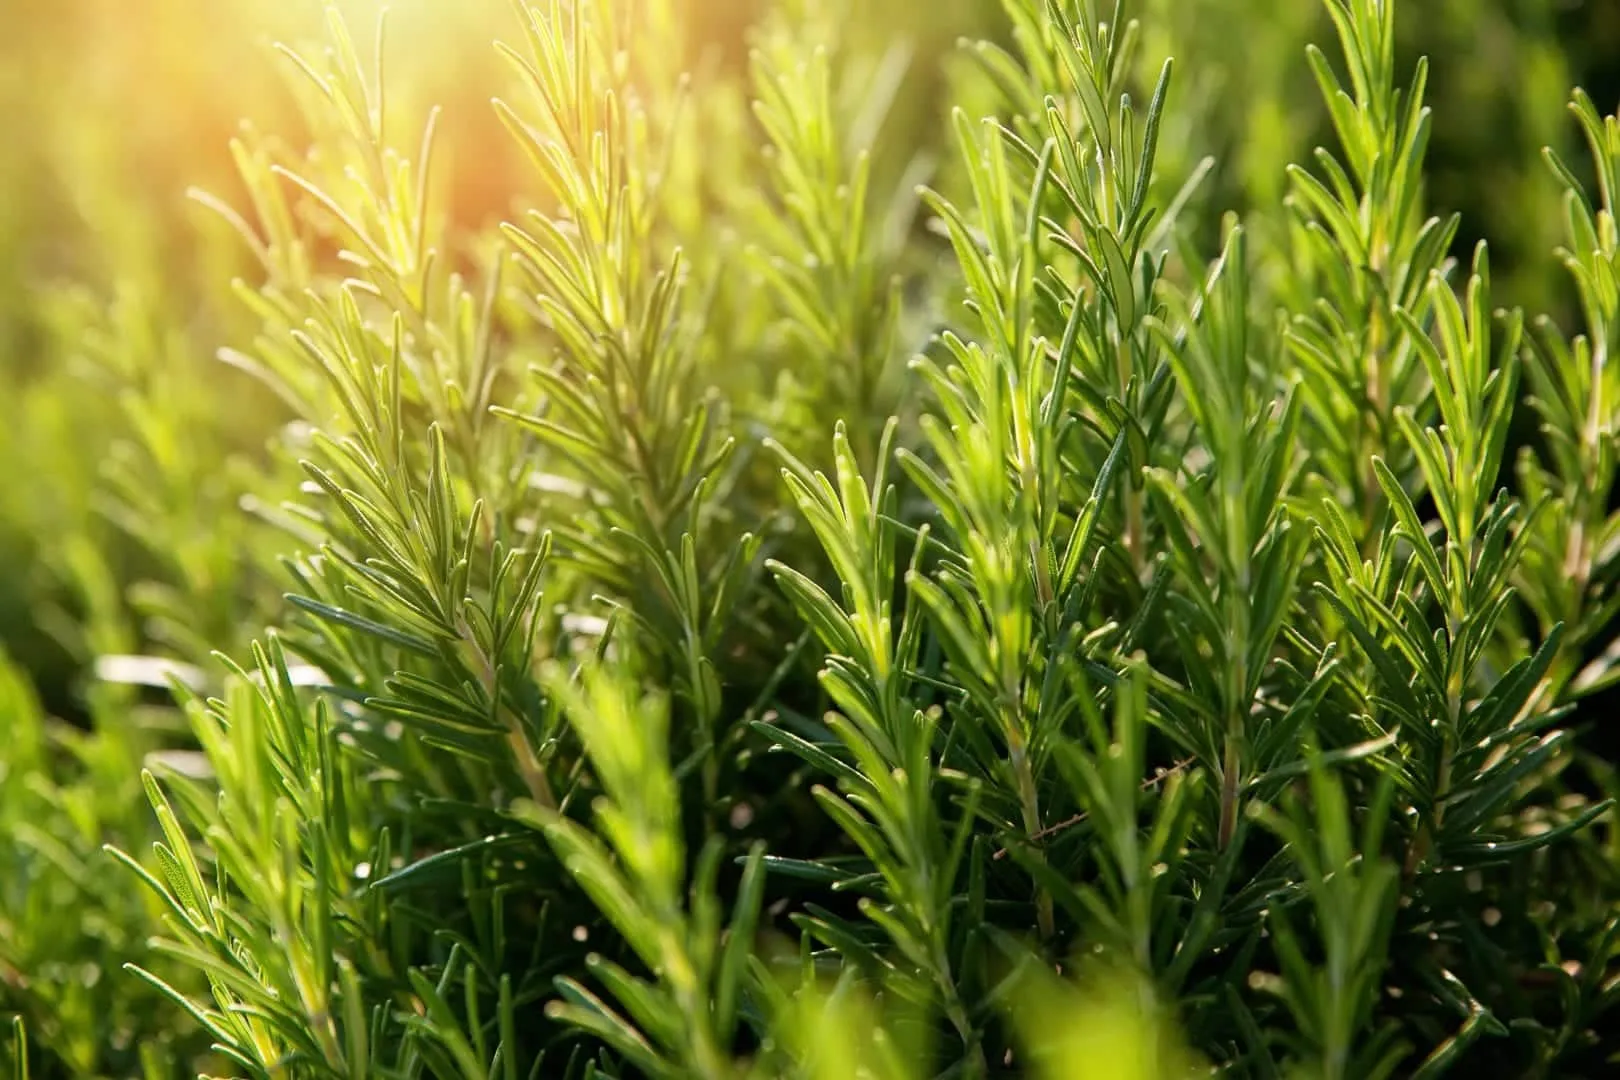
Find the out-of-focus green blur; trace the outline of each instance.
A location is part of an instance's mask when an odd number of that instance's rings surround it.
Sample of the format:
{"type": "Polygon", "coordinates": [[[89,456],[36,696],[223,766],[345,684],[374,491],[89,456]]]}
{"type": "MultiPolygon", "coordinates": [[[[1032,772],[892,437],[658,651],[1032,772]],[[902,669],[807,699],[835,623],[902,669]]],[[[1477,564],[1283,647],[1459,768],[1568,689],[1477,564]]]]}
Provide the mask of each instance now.
{"type": "MultiPolygon", "coordinates": [[[[135,7],[96,0],[6,0],[0,35],[0,381],[5,387],[0,453],[0,643],[34,674],[52,710],[78,712],[73,679],[95,651],[89,638],[127,633],[132,648],[155,636],[123,607],[121,593],[133,583],[205,582],[219,595],[218,622],[194,628],[199,639],[232,630],[236,552],[217,515],[231,510],[230,455],[256,452],[278,415],[263,393],[214,358],[242,311],[229,292],[233,276],[249,270],[240,240],[186,194],[195,187],[242,206],[230,143],[246,121],[297,146],[300,127],[284,59],[273,43],[319,40],[324,6],[316,0],[151,0],[135,7]],[[151,497],[154,516],[136,522],[113,474],[151,497]]],[[[470,221],[493,220],[508,210],[504,173],[513,156],[488,107],[489,89],[466,76],[488,66],[494,37],[513,16],[503,0],[393,4],[388,21],[395,128],[416,127],[429,104],[443,104],[449,203],[470,221]]],[[[382,5],[371,0],[347,0],[336,7],[357,27],[375,27],[382,5]]]]}

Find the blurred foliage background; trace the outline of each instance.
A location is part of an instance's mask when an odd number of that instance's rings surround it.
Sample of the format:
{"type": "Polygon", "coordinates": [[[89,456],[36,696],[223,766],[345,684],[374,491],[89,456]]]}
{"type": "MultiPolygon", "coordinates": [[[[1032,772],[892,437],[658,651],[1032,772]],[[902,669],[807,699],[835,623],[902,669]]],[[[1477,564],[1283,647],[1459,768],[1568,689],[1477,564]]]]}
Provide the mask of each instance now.
{"type": "MultiPolygon", "coordinates": [[[[138,654],[200,665],[214,648],[237,652],[275,618],[282,583],[262,577],[278,549],[269,492],[299,482],[264,449],[287,417],[260,384],[217,358],[222,345],[252,335],[253,317],[228,286],[250,264],[239,238],[187,192],[195,187],[232,206],[245,205],[231,153],[243,119],[296,143],[301,115],[272,43],[319,41],[323,3],[313,0],[0,0],[0,586],[0,763],[0,820],[36,822],[28,835],[0,836],[0,1014],[19,1010],[52,1042],[51,1019],[78,1034],[55,1039],[68,1073],[126,1075],[185,1058],[164,1042],[174,1028],[158,999],[112,989],[109,968],[138,955],[148,897],[103,897],[99,908],[84,905],[103,842],[134,850],[151,828],[130,762],[149,752],[184,749],[172,716],[141,706],[143,691],[93,679],[97,659],[138,654]],[[92,925],[52,927],[41,911],[92,910],[92,925]]],[[[1605,111],[1620,98],[1620,5],[1610,0],[1432,0],[1404,5],[1400,37],[1408,65],[1420,52],[1434,58],[1429,95],[1435,114],[1429,205],[1463,213],[1458,253],[1488,239],[1501,299],[1566,322],[1573,300],[1553,256],[1560,207],[1540,149],[1573,147],[1578,134],[1565,109],[1568,86],[1583,85],[1605,111]]],[[[1212,242],[1224,210],[1275,205],[1286,193],[1285,167],[1326,139],[1327,124],[1305,60],[1305,42],[1328,39],[1319,4],[1296,0],[1141,0],[1145,56],[1174,55],[1179,68],[1165,170],[1179,176],[1208,154],[1216,161],[1196,210],[1212,242]]],[[[492,40],[517,26],[506,0],[396,0],[390,21],[389,84],[402,130],[414,131],[428,103],[442,105],[438,187],[442,211],[473,230],[513,213],[527,176],[489,104],[492,40]]],[[[1000,32],[996,0],[937,0],[924,4],[874,2],[857,32],[914,50],[879,168],[898,170],[946,142],[943,104],[963,77],[957,39],[1000,32]]],[[[690,65],[744,65],[748,29],[770,0],[691,0],[686,45],[690,65]]],[[[336,4],[358,30],[376,23],[376,0],[336,4]]],[[[160,684],[163,673],[149,669],[132,681],[160,684]]]]}

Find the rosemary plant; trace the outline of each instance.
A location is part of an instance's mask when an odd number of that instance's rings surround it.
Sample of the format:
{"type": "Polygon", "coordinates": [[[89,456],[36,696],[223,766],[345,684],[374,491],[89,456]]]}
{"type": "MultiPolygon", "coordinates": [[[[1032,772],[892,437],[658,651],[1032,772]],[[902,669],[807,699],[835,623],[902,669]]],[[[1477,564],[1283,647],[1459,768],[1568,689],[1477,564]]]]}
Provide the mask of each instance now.
{"type": "Polygon", "coordinates": [[[15,1076],[759,1080],[785,1078],[1603,1076],[1620,1054],[1620,847],[1600,726],[1620,674],[1614,344],[1620,320],[1620,122],[1578,90],[1571,106],[1596,186],[1562,145],[1544,155],[1564,224],[1561,306],[1528,316],[1426,180],[1437,132],[1427,60],[1407,61],[1397,0],[1329,0],[1268,31],[1276,49],[1243,76],[1192,29],[1251,6],[1202,0],[1186,22],[1151,0],[944,2],[926,33],[843,0],[783,0],[707,11],[672,0],[515,0],[495,63],[466,71],[521,170],[486,169],[500,197],[470,213],[461,201],[482,160],[460,100],[418,111],[380,32],[364,47],[334,6],[317,41],[277,49],[296,111],[230,143],[236,191],[194,189],[212,255],[192,322],[160,260],[130,260],[111,306],[91,287],[51,291],[45,339],[74,366],[31,389],[39,433],[68,424],[65,387],[102,387],[106,448],[63,459],[83,505],[51,504],[69,529],[44,563],[61,599],[37,618],[89,670],[82,727],[48,719],[22,663],[0,664],[0,986],[15,1076]],[[1314,83],[1331,145],[1303,153],[1308,107],[1277,88],[1314,83]],[[1272,97],[1269,129],[1225,115],[1221,87],[1272,97]],[[966,35],[950,62],[933,53],[942,26],[966,35]]]}

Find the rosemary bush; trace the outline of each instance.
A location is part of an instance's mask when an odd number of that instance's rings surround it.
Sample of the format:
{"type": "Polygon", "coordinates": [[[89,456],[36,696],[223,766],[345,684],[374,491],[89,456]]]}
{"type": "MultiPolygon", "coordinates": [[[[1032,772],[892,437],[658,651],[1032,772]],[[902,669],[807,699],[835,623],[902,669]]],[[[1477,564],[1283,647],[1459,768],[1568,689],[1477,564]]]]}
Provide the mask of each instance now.
{"type": "Polygon", "coordinates": [[[1408,58],[1394,0],[1331,0],[1276,20],[1267,5],[1039,0],[941,2],[923,33],[856,0],[794,0],[693,10],[675,0],[519,0],[505,14],[494,66],[467,67],[443,111],[397,92],[389,40],[331,8],[319,39],[280,49],[287,105],[231,142],[229,187],[193,189],[204,256],[179,269],[114,214],[96,232],[116,262],[31,291],[37,314],[15,327],[18,421],[0,434],[7,462],[51,448],[53,491],[26,475],[6,503],[6,541],[37,561],[26,656],[0,664],[0,991],[15,1076],[778,1078],[1604,1076],[1620,1058],[1620,849],[1600,728],[1620,674],[1620,515],[1615,514],[1620,122],[1578,89],[1569,101],[1581,157],[1542,101],[1520,107],[1552,146],[1508,167],[1529,207],[1522,222],[1464,222],[1432,184],[1428,61],[1408,58]],[[29,682],[64,660],[82,671],[77,724],[53,719],[29,682]],[[1264,27],[1263,48],[1240,59],[1211,46],[1221,18],[1264,27]],[[1514,283],[1495,285],[1484,236],[1507,236],[1514,283]],[[1558,229],[1555,287],[1525,251],[1558,229]]]}

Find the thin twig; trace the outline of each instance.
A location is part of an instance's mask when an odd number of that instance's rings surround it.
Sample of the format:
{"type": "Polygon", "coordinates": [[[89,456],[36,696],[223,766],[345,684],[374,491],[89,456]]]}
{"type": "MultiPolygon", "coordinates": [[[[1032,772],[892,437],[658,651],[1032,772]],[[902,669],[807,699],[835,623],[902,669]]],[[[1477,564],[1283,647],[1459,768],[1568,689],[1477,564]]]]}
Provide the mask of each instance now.
{"type": "MultiPolygon", "coordinates": [[[[1085,811],[1070,818],[1041,830],[1027,838],[1030,841],[1040,841],[1083,822],[1089,816],[1085,811]]],[[[1144,791],[1195,764],[1196,758],[1188,758],[1144,781],[1141,787],[1144,791]]],[[[996,851],[993,856],[993,861],[999,861],[1009,853],[1009,848],[1003,848],[996,851]]]]}

